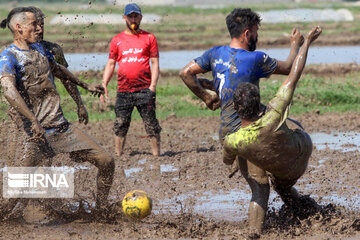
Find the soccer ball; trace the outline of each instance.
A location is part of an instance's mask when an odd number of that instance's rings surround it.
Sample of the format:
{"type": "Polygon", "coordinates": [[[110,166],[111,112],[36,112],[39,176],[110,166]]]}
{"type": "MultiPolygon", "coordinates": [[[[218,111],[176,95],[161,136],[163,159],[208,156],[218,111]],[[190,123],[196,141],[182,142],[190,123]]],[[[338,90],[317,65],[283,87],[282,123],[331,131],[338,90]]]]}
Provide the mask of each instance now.
{"type": "Polygon", "coordinates": [[[139,190],[133,190],[125,195],[122,202],[123,212],[124,210],[125,215],[132,219],[137,220],[143,219],[144,218],[150,214],[152,209],[152,199],[150,198],[146,192],[139,190]]]}

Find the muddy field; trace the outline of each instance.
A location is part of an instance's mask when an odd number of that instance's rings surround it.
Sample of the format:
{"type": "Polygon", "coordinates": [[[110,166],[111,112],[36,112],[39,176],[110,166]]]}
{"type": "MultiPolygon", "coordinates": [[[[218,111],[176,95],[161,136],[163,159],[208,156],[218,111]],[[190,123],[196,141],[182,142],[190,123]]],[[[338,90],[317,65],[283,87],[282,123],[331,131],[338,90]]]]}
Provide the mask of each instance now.
{"type": "MultiPolygon", "coordinates": [[[[244,239],[247,235],[247,208],[250,198],[250,189],[239,173],[229,180],[228,175],[230,171],[221,161],[221,149],[217,137],[218,118],[179,118],[172,116],[160,122],[162,127],[162,153],[160,157],[153,157],[150,153],[150,146],[141,121],[133,121],[130,128],[124,156],[116,157],[116,174],[110,197],[111,202],[120,201],[128,191],[135,189],[145,190],[153,198],[153,210],[151,215],[139,222],[127,220],[120,211],[116,219],[95,221],[88,219],[78,219],[71,222],[45,225],[15,222],[0,222],[0,239],[180,239],[244,239]]],[[[269,210],[262,239],[360,239],[360,197],[359,193],[360,183],[360,113],[314,114],[295,116],[311,134],[315,147],[306,172],[296,185],[297,189],[304,195],[310,195],[319,205],[315,210],[307,212],[306,216],[295,218],[284,208],[278,196],[272,190],[269,202],[269,210]]],[[[76,164],[69,161],[66,155],[56,157],[53,164],[62,165],[79,166],[76,175],[76,198],[73,202],[83,198],[91,203],[94,190],[95,176],[94,168],[88,164],[76,164]]],[[[113,145],[112,120],[78,126],[86,131],[105,147],[114,156],[113,145]]],[[[7,134],[6,123],[1,124],[1,156],[5,155],[7,150],[6,145],[7,134]]]]}

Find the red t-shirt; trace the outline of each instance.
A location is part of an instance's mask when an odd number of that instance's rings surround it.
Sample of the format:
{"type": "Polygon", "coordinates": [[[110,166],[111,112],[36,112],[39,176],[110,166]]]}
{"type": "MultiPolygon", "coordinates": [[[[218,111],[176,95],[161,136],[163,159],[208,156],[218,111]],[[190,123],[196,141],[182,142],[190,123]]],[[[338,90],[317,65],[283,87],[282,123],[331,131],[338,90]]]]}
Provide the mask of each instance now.
{"type": "Polygon", "coordinates": [[[135,92],[149,87],[151,82],[151,77],[150,64],[149,62],[150,58],[158,58],[159,56],[157,41],[154,35],[148,32],[141,30],[139,34],[135,35],[130,35],[123,32],[120,33],[113,38],[110,45],[109,59],[117,60],[119,66],[118,73],[118,92],[135,92]]]}

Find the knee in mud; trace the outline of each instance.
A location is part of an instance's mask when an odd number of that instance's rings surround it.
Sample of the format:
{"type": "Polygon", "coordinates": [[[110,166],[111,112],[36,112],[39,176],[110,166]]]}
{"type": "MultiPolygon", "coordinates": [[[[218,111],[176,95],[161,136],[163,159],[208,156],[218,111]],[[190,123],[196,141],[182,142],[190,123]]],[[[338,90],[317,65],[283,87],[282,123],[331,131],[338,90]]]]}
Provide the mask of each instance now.
{"type": "Polygon", "coordinates": [[[249,173],[249,178],[255,180],[257,183],[262,184],[269,184],[268,177],[267,175],[258,174],[254,173],[249,173]]]}
{"type": "Polygon", "coordinates": [[[114,128],[113,129],[116,136],[122,136],[122,137],[126,136],[128,130],[130,125],[130,120],[126,118],[117,117],[114,124],[114,128]]]}

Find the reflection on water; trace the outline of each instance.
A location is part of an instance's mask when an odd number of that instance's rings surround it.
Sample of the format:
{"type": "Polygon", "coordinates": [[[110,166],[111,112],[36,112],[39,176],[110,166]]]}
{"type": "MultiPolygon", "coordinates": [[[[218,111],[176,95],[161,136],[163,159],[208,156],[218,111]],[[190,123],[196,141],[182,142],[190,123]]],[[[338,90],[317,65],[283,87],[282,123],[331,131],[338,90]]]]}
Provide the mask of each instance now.
{"type": "MultiPolygon", "coordinates": [[[[307,60],[307,64],[336,63],[360,63],[360,47],[356,46],[342,46],[320,47],[315,46],[310,48],[307,60]]],[[[99,70],[103,70],[108,59],[108,53],[70,53],[64,54],[69,64],[69,70],[74,71],[99,70]]],[[[182,50],[180,51],[172,51],[160,52],[160,57],[159,61],[161,70],[177,70],[182,68],[193,59],[202,55],[205,50],[182,50]]],[[[286,60],[289,53],[289,48],[269,48],[267,49],[260,49],[258,50],[263,51],[272,57],[281,60],[286,60]]]]}

